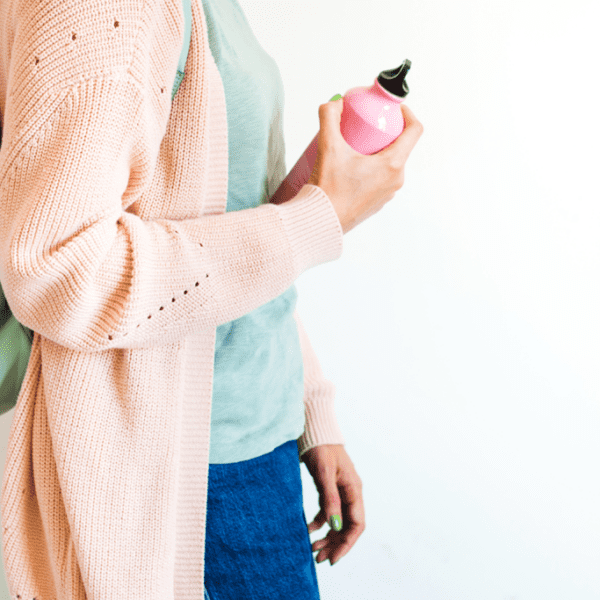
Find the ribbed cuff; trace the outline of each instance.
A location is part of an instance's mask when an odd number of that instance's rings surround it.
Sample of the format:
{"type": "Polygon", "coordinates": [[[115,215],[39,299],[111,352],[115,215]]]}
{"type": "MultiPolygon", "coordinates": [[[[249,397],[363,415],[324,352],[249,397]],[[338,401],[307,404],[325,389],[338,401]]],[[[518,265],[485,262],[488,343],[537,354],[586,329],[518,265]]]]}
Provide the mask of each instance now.
{"type": "Polygon", "coordinates": [[[333,398],[323,398],[312,401],[305,402],[305,412],[306,416],[304,433],[297,440],[299,455],[301,457],[303,453],[313,447],[328,444],[346,444],[345,440],[340,429],[335,415],[333,398]]]}
{"type": "Polygon", "coordinates": [[[329,198],[323,190],[317,186],[305,184],[294,198],[282,204],[277,206],[279,213],[292,248],[292,253],[295,258],[295,269],[298,276],[310,268],[340,258],[343,250],[343,231],[337,214],[329,198]]]}

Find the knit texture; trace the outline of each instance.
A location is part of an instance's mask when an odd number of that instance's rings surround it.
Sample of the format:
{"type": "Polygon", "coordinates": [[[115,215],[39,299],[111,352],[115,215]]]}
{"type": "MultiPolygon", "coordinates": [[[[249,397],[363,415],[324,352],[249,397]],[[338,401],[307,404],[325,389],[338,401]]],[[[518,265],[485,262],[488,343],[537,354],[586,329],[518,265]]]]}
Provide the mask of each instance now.
{"type": "MultiPolygon", "coordinates": [[[[208,46],[201,1],[192,0],[192,36],[184,80],[171,106],[171,94],[184,34],[183,8],[177,0],[45,0],[6,0],[0,3],[0,109],[4,134],[0,158],[0,280],[15,318],[35,332],[29,365],[14,414],[8,444],[1,499],[4,565],[11,598],[45,600],[196,600],[202,596],[212,380],[216,326],[242,316],[280,295],[307,269],[341,257],[343,233],[331,201],[319,187],[307,185],[290,202],[226,213],[228,158],[224,88],[208,46]]],[[[334,387],[324,376],[296,312],[305,369],[306,432],[297,440],[300,453],[320,444],[344,443],[333,412],[334,387]]]]}

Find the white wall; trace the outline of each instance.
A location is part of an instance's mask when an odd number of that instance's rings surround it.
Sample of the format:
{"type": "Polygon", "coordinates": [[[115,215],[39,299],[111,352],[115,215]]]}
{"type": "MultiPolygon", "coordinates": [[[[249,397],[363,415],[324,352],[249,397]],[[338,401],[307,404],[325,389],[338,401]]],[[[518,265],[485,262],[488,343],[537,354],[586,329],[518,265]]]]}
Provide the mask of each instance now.
{"type": "MultiPolygon", "coordinates": [[[[426,129],[407,165],[405,185],[390,205],[344,237],[343,258],[306,272],[298,281],[300,313],[326,374],[337,385],[337,411],[351,457],[364,483],[367,529],[350,553],[332,568],[327,561],[316,566],[323,600],[600,600],[600,474],[600,378],[600,233],[598,76],[600,52],[597,1],[506,0],[502,2],[410,0],[239,0],[259,40],[279,65],[284,80],[287,164],[290,169],[318,130],[318,104],[353,87],[371,84],[378,73],[411,59],[408,103],[426,129]]],[[[306,510],[309,523],[318,510],[318,498],[308,471],[302,467],[306,510]]],[[[2,421],[1,439],[7,439],[13,410],[2,421]]],[[[320,540],[327,526],[310,536],[320,540]]]]}
{"type": "MultiPolygon", "coordinates": [[[[326,374],[337,385],[337,412],[351,457],[364,483],[367,529],[350,553],[332,568],[327,562],[317,565],[323,600],[600,600],[600,407],[600,247],[599,138],[600,6],[597,1],[506,0],[502,2],[422,0],[239,0],[259,40],[279,65],[284,82],[287,165],[290,169],[318,130],[318,104],[357,85],[370,85],[379,72],[412,60],[407,102],[426,128],[407,165],[405,186],[382,211],[345,236],[342,259],[307,271],[298,281],[300,313],[326,374]]],[[[307,518],[311,521],[318,510],[318,497],[308,471],[302,467],[307,518]]],[[[310,536],[313,541],[324,537],[327,526],[310,536]]]]}

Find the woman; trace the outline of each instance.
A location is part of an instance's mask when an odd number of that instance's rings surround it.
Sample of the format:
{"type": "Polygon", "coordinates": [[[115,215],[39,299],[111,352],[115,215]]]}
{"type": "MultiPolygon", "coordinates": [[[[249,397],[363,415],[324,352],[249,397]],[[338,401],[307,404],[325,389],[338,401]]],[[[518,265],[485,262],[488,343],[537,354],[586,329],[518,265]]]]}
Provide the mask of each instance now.
{"type": "Polygon", "coordinates": [[[350,149],[339,133],[342,100],[319,107],[321,128],[318,160],[310,180],[293,199],[279,206],[267,202],[285,175],[282,117],[283,88],[277,67],[256,40],[236,0],[194,0],[191,42],[185,77],[171,106],[170,96],[184,31],[180,1],[103,0],[98,2],[8,0],[1,5],[0,102],[4,128],[0,164],[0,272],[4,292],[17,319],[35,332],[29,365],[13,418],[2,491],[4,561],[11,597],[23,600],[116,600],[131,596],[148,600],[197,600],[200,589],[211,600],[250,598],[314,599],[319,597],[309,535],[337,514],[341,529],[312,544],[318,561],[329,559],[332,565],[349,551],[365,526],[360,480],[345,450],[333,409],[334,385],[325,379],[295,309],[297,276],[309,268],[341,257],[342,235],[379,210],[402,186],[406,161],[423,128],[405,106],[406,132],[379,155],[364,157],[350,149]],[[302,503],[299,461],[305,461],[319,491],[321,510],[307,528],[302,503]]]}

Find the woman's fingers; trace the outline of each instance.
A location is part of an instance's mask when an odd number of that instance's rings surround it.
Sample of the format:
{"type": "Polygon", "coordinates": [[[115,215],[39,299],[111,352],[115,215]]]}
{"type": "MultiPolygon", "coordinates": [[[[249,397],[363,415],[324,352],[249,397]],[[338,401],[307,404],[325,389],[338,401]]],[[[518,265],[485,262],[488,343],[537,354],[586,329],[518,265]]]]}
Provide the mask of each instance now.
{"type": "Polygon", "coordinates": [[[364,504],[362,494],[362,486],[353,482],[346,485],[339,485],[340,498],[342,502],[343,524],[342,530],[338,532],[331,530],[325,538],[312,543],[312,551],[320,551],[316,558],[317,563],[329,559],[332,566],[349,552],[366,528],[364,504]]]}

